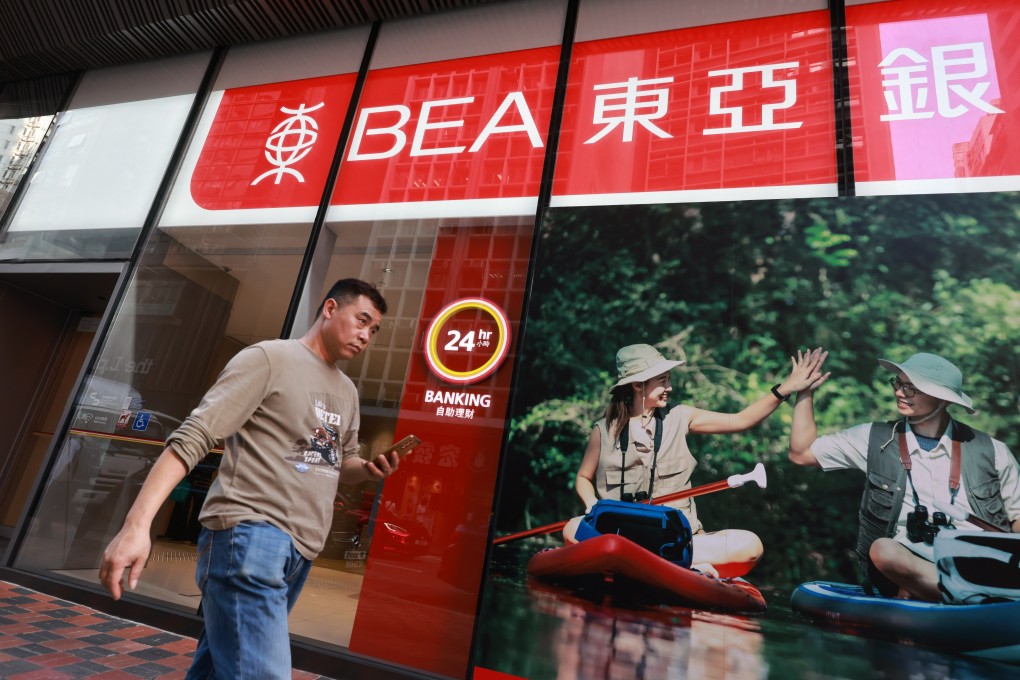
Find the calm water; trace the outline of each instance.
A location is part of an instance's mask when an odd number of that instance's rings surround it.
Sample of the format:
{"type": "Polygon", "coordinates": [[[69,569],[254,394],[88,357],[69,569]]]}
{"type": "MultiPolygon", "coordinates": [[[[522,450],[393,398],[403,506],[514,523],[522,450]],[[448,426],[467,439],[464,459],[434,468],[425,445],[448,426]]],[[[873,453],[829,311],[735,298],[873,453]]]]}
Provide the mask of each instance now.
{"type": "Polygon", "coordinates": [[[770,608],[762,615],[745,616],[663,607],[638,610],[615,606],[610,598],[596,602],[520,578],[518,569],[496,569],[490,577],[475,662],[481,667],[534,680],[617,680],[675,678],[746,680],[766,678],[909,678],[913,679],[948,678],[963,679],[1020,677],[1020,667],[886,641],[858,637],[820,628],[789,610],[789,596],[766,593],[770,608]]]}

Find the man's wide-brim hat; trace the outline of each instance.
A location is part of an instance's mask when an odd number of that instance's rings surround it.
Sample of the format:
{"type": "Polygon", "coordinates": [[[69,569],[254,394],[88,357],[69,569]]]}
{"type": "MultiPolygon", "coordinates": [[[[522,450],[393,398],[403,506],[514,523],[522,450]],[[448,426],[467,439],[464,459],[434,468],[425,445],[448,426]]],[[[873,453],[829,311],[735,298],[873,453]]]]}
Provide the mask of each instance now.
{"type": "Polygon", "coordinates": [[[916,353],[900,364],[886,359],[878,359],[879,364],[890,370],[902,372],[919,391],[930,396],[963,406],[970,414],[975,412],[971,397],[964,393],[962,387],[963,377],[961,371],[952,363],[938,355],[926,353],[916,353]]]}
{"type": "Polygon", "coordinates": [[[683,360],[668,360],[655,348],[646,344],[627,345],[619,350],[616,357],[617,373],[618,381],[611,389],[633,383],[639,383],[655,377],[685,363],[683,360]]]}

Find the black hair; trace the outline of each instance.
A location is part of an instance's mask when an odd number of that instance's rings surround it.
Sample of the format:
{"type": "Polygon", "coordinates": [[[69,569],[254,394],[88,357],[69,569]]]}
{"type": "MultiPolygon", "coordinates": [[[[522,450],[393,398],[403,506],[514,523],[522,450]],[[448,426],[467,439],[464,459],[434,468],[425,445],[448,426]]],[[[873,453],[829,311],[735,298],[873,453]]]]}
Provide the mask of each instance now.
{"type": "Polygon", "coordinates": [[[373,284],[354,278],[340,279],[332,286],[320,305],[316,313],[316,319],[321,315],[326,300],[334,299],[340,308],[354,302],[361,296],[367,297],[381,314],[387,313],[387,304],[381,293],[373,284]]]}

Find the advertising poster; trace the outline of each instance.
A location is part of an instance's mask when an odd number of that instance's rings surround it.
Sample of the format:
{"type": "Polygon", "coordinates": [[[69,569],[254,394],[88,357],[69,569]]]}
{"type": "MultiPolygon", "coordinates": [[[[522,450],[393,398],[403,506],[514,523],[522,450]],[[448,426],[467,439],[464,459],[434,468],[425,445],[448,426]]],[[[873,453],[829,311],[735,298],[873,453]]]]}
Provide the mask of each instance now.
{"type": "MultiPolygon", "coordinates": [[[[602,554],[555,566],[569,577],[536,576],[535,565],[565,549],[561,530],[515,539],[520,532],[582,515],[586,508],[574,486],[595,422],[604,417],[617,374],[617,351],[636,342],[652,345],[671,366],[668,404],[735,415],[771,397],[771,387],[788,382],[792,355],[822,346],[828,354],[823,370],[832,374],[813,396],[818,435],[835,433],[858,424],[896,420],[900,390],[887,382],[898,375],[879,364],[879,358],[902,363],[917,352],[937,354],[958,366],[975,414],[958,403],[949,406],[950,416],[998,439],[1015,455],[1020,449],[1018,396],[1020,276],[1017,266],[1020,198],[1015,193],[932,195],[578,208],[549,211],[542,230],[520,356],[516,392],[475,653],[475,678],[567,678],[800,677],[804,658],[825,659],[829,677],[860,677],[874,666],[924,677],[979,677],[1002,666],[918,644],[907,646],[839,635],[791,611],[791,592],[808,581],[860,582],[855,552],[864,473],[795,465],[789,458],[793,403],[771,402],[761,423],[749,426],[737,416],[716,423],[717,434],[687,432],[690,458],[677,467],[695,488],[749,472],[762,462],[768,486],[750,483],[697,497],[697,516],[707,532],[754,532],[764,551],[744,578],[759,590],[768,609],[759,612],[731,611],[725,606],[693,606],[661,589],[642,589],[623,577],[604,585],[602,554]],[[587,568],[596,572],[589,581],[571,576],[587,568]]],[[[617,493],[608,464],[596,472],[593,484],[617,493]]],[[[642,561],[634,579],[653,578],[656,566],[642,561]]],[[[658,465],[670,466],[665,440],[658,465]]],[[[986,623],[975,634],[987,637],[995,625],[986,623]]]]}

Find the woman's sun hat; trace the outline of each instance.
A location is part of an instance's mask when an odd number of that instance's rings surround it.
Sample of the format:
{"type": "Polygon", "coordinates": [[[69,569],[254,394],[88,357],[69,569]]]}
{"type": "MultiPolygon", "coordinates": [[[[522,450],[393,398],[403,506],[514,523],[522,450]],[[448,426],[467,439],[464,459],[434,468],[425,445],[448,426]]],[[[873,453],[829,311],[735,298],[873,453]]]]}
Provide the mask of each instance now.
{"type": "Polygon", "coordinates": [[[618,381],[611,389],[633,383],[639,383],[655,377],[685,363],[683,360],[668,360],[655,348],[646,344],[635,344],[623,347],[617,352],[616,360],[618,381]]]}
{"type": "Polygon", "coordinates": [[[970,413],[975,413],[971,397],[964,393],[962,387],[963,377],[961,371],[952,363],[938,355],[927,353],[916,353],[900,364],[886,359],[879,359],[878,363],[885,368],[894,371],[901,371],[920,392],[930,396],[963,406],[970,413]]]}

